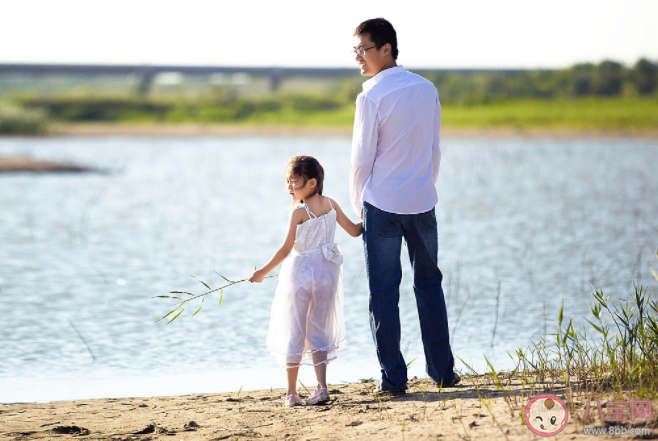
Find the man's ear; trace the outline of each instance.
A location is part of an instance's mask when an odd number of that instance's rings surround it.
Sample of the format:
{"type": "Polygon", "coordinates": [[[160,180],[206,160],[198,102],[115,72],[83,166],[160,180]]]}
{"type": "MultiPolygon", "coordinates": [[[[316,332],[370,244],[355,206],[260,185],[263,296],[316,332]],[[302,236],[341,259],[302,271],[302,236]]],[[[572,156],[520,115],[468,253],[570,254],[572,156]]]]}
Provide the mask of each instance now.
{"type": "Polygon", "coordinates": [[[392,47],[390,43],[386,43],[383,47],[382,45],[383,53],[384,57],[385,56],[392,52],[392,47]]]}

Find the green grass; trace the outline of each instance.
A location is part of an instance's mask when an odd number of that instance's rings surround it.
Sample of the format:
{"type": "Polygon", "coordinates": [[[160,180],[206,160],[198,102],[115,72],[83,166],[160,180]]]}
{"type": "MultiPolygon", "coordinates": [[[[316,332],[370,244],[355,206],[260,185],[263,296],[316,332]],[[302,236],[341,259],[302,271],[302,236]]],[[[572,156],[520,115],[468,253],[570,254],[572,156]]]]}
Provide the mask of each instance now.
{"type": "MultiPolygon", "coordinates": [[[[66,97],[26,98],[18,100],[19,104],[29,109],[44,110],[51,120],[59,122],[158,123],[172,124],[183,123],[308,127],[352,127],[354,119],[354,103],[343,98],[315,94],[274,94],[266,97],[256,98],[236,98],[218,97],[195,100],[134,97],[66,97]]],[[[516,128],[626,130],[658,130],[658,97],[646,98],[529,99],[472,104],[444,104],[442,115],[442,127],[447,128],[516,128]]]]}
{"type": "Polygon", "coordinates": [[[292,109],[284,109],[278,112],[271,112],[255,114],[242,121],[246,124],[269,125],[302,126],[331,127],[351,127],[354,122],[354,118],[355,106],[348,105],[329,111],[322,112],[314,111],[303,111],[292,109]]]}
{"type": "MultiPolygon", "coordinates": [[[[624,98],[607,99],[603,98],[586,98],[575,100],[541,100],[537,99],[516,101],[495,102],[475,105],[445,105],[442,110],[442,126],[448,128],[553,128],[617,130],[629,129],[635,130],[658,129],[658,99],[624,98]]],[[[354,119],[354,105],[345,105],[339,108],[327,111],[302,111],[286,108],[276,112],[256,113],[236,122],[248,124],[307,126],[352,126],[354,119]]]]}
{"type": "Polygon", "coordinates": [[[446,127],[458,127],[462,128],[477,127],[549,128],[598,129],[658,129],[658,99],[626,98],[585,98],[569,100],[526,100],[499,102],[466,106],[461,105],[445,106],[442,113],[442,124],[446,127]]]}

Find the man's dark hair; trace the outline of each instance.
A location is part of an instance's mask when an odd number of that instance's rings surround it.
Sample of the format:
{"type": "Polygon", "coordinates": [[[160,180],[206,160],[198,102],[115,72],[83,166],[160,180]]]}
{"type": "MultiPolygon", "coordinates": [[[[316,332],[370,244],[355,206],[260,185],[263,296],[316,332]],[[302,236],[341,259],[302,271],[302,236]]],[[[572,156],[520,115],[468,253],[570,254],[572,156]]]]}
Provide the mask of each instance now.
{"type": "Polygon", "coordinates": [[[364,21],[357,27],[354,33],[354,36],[360,36],[364,34],[369,34],[371,41],[377,45],[377,51],[388,42],[391,46],[393,59],[397,60],[398,52],[396,32],[391,23],[383,18],[376,18],[364,21]]]}

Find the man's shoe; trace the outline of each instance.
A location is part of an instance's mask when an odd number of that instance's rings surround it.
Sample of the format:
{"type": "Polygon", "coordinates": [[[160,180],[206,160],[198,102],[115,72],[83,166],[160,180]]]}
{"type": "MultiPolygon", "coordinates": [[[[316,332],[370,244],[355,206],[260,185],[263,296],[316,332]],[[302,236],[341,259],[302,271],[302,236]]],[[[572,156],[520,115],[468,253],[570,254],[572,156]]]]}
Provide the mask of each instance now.
{"type": "Polygon", "coordinates": [[[435,385],[443,387],[453,387],[461,381],[461,377],[459,375],[455,373],[453,379],[452,379],[448,381],[444,380],[441,382],[434,382],[435,385]]]}
{"type": "Polygon", "coordinates": [[[383,389],[380,382],[380,384],[372,390],[372,392],[379,396],[395,396],[402,395],[406,393],[406,389],[383,389]]]}

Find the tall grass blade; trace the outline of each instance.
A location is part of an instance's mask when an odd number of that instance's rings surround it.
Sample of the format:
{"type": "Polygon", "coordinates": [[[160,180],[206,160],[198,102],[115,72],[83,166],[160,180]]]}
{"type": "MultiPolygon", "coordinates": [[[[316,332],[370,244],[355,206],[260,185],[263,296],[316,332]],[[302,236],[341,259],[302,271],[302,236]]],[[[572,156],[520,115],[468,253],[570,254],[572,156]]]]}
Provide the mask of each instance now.
{"type": "Polygon", "coordinates": [[[406,364],[406,367],[409,368],[409,366],[419,357],[415,357],[415,358],[406,364]]]}

